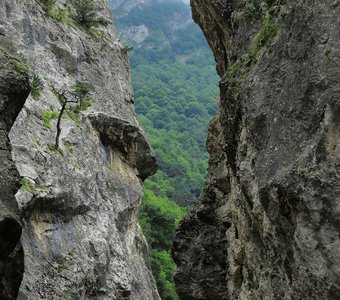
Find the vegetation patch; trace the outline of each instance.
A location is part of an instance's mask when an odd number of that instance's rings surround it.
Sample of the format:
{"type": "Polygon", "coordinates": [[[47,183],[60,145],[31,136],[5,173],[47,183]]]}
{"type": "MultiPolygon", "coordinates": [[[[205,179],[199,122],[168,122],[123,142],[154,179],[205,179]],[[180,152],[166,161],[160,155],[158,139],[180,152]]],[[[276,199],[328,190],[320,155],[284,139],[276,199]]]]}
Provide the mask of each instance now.
{"type": "Polygon", "coordinates": [[[65,141],[64,144],[64,146],[67,152],[71,154],[74,154],[75,152],[75,150],[72,143],[68,141],[65,141]]]}
{"type": "Polygon", "coordinates": [[[52,9],[56,2],[56,0],[38,0],[38,1],[41,5],[45,11],[48,11],[52,9]]]}
{"type": "Polygon", "coordinates": [[[66,300],[70,300],[73,299],[73,295],[72,293],[68,291],[64,291],[62,295],[62,299],[66,300]]]}
{"type": "Polygon", "coordinates": [[[88,31],[91,37],[95,40],[99,42],[101,42],[105,44],[108,42],[109,42],[110,38],[108,34],[104,31],[98,28],[94,27],[90,29],[88,31]]]}
{"type": "Polygon", "coordinates": [[[256,36],[248,53],[248,56],[252,63],[256,63],[261,54],[264,50],[268,48],[268,47],[272,41],[280,32],[281,28],[280,24],[276,23],[273,22],[272,17],[268,12],[267,12],[264,17],[263,22],[258,34],[256,36]]]}
{"type": "Polygon", "coordinates": [[[33,74],[31,81],[31,93],[32,97],[36,100],[41,96],[41,92],[43,91],[44,87],[44,83],[42,79],[39,75],[33,74]]]}
{"type": "Polygon", "coordinates": [[[20,180],[21,188],[22,189],[28,192],[33,193],[33,187],[31,182],[28,178],[24,177],[23,176],[20,180]]]}
{"type": "Polygon", "coordinates": [[[69,252],[65,255],[72,258],[73,258],[77,256],[77,253],[76,252],[72,250],[72,251],[69,252]]]}
{"type": "Polygon", "coordinates": [[[60,273],[65,272],[63,271],[69,270],[69,266],[65,265],[67,264],[61,263],[63,264],[59,264],[57,268],[57,272],[60,273]]]}
{"type": "Polygon", "coordinates": [[[31,142],[33,148],[38,148],[38,144],[35,137],[32,137],[31,142]]]}
{"type": "Polygon", "coordinates": [[[78,126],[79,121],[77,117],[76,117],[80,112],[85,110],[92,105],[92,100],[88,96],[89,92],[94,91],[93,85],[87,82],[77,81],[73,87],[71,91],[64,89],[58,90],[54,87],[52,87],[52,91],[58,100],[61,106],[61,108],[57,116],[57,125],[55,145],[56,148],[59,148],[59,139],[61,131],[61,121],[67,114],[67,117],[75,121],[78,126]],[[71,108],[68,107],[68,103],[69,104],[77,105],[75,107],[71,108]]]}
{"type": "Polygon", "coordinates": [[[52,152],[56,152],[62,155],[63,156],[64,156],[64,152],[63,151],[60,147],[56,147],[56,145],[54,144],[49,143],[48,145],[47,143],[47,146],[48,150],[52,152]]]}
{"type": "Polygon", "coordinates": [[[66,10],[64,10],[60,8],[53,8],[47,11],[48,16],[57,21],[61,23],[69,26],[73,28],[77,28],[76,24],[73,19],[73,11],[69,8],[66,10]]]}
{"type": "Polygon", "coordinates": [[[163,299],[170,299],[175,300],[179,299],[174,285],[173,278],[176,268],[170,254],[171,245],[175,232],[180,220],[185,216],[186,209],[169,200],[166,198],[156,196],[152,191],[145,189],[144,198],[141,208],[140,218],[139,222],[148,241],[149,245],[151,245],[152,251],[151,260],[152,258],[152,270],[156,280],[159,291],[163,299]]]}
{"type": "Polygon", "coordinates": [[[340,159],[338,159],[335,164],[336,169],[340,169],[340,159]]]}
{"type": "Polygon", "coordinates": [[[30,69],[30,67],[26,59],[23,54],[19,54],[10,58],[10,63],[13,67],[16,72],[22,75],[27,74],[29,73],[30,69]]]}
{"type": "Polygon", "coordinates": [[[125,45],[125,46],[122,47],[121,51],[126,54],[132,51],[133,49],[133,47],[125,45]]]}
{"type": "Polygon", "coordinates": [[[328,57],[329,57],[332,52],[333,51],[329,48],[326,48],[324,52],[325,56],[328,57]]]}
{"type": "Polygon", "coordinates": [[[42,111],[43,119],[43,126],[47,128],[51,129],[51,120],[53,119],[57,119],[58,117],[58,112],[53,110],[44,110],[42,111]]]}
{"type": "Polygon", "coordinates": [[[90,0],[75,0],[73,5],[74,5],[75,12],[73,18],[77,23],[83,27],[88,30],[92,28],[93,27],[104,26],[104,27],[112,23],[107,19],[102,16],[97,15],[103,9],[94,2],[96,1],[90,0]]]}

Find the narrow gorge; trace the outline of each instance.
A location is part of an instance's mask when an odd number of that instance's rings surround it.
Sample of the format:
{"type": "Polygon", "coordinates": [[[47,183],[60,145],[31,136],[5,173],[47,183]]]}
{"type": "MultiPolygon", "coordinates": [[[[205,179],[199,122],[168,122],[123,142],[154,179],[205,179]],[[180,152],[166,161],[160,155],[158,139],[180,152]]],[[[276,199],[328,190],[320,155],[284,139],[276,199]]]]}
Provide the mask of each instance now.
{"type": "Polygon", "coordinates": [[[178,11],[185,1],[175,0],[177,9],[164,0],[0,0],[0,287],[0,300],[160,300],[237,300],[300,300],[340,300],[340,0],[191,0],[192,17],[202,30],[214,55],[219,82],[218,112],[209,96],[215,93],[209,49],[204,40],[190,41],[188,36],[197,34],[197,29],[187,20],[188,10],[178,11]],[[151,137],[150,143],[158,146],[159,163],[135,115],[129,55],[133,47],[120,41],[112,11],[116,13],[123,35],[136,43],[134,63],[141,62],[135,81],[142,88],[135,93],[142,99],[136,106],[141,122],[151,137]],[[206,155],[201,131],[212,115],[206,146],[209,153],[208,174],[200,197],[180,223],[171,248],[171,238],[179,221],[199,194],[206,167],[206,155]],[[150,198],[140,216],[144,180],[156,173],[159,164],[161,168],[157,175],[145,183],[145,195],[150,198]],[[204,74],[198,83],[187,72],[196,73],[198,68],[204,74]],[[191,94],[183,85],[187,82],[200,91],[191,94]],[[170,252],[177,266],[174,285],[172,275],[175,269],[170,252]],[[144,76],[152,80],[153,87],[148,87],[144,76]],[[174,90],[161,81],[174,82],[174,90]],[[156,23],[166,16],[169,24],[156,23]],[[158,62],[160,67],[149,68],[150,63],[158,62]],[[147,12],[155,17],[144,21],[147,12]],[[184,139],[187,148],[178,146],[184,139]],[[167,129],[171,136],[163,138],[167,129]],[[174,151],[169,156],[164,150],[174,151]],[[200,121],[199,116],[210,117],[200,121]],[[160,198],[164,202],[154,205],[160,198]]]}
{"type": "Polygon", "coordinates": [[[175,278],[179,295],[182,300],[191,299],[340,299],[340,180],[340,2],[332,0],[321,1],[269,0],[264,1],[228,0],[191,0],[193,18],[201,27],[213,51],[217,64],[217,71],[221,78],[219,112],[210,125],[207,145],[210,156],[208,177],[202,197],[182,222],[177,232],[173,245],[172,253],[178,268],[175,278]]]}

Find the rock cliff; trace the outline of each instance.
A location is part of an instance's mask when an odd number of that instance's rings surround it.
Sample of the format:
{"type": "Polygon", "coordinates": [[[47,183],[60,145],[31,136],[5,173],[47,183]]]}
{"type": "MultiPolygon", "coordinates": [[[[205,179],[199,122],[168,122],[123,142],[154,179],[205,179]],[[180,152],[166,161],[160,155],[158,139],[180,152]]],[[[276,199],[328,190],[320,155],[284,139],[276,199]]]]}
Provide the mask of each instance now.
{"type": "MultiPolygon", "coordinates": [[[[144,135],[135,118],[128,61],[126,51],[118,41],[113,26],[96,26],[85,28],[74,16],[73,1],[3,0],[0,4],[0,131],[1,135],[0,216],[0,299],[160,299],[150,269],[148,247],[137,222],[139,207],[142,195],[142,181],[156,171],[157,166],[155,158],[144,135]],[[59,148],[55,147],[59,112],[65,99],[69,101],[61,118],[59,148]]],[[[112,19],[106,0],[98,0],[98,17],[112,19]]]]}
{"type": "Polygon", "coordinates": [[[203,196],[180,225],[171,251],[179,269],[175,278],[180,299],[340,299],[340,180],[340,2],[332,0],[318,1],[269,0],[265,1],[225,0],[191,0],[194,19],[201,27],[214,53],[220,78],[220,111],[210,125],[207,145],[210,156],[209,173],[203,196]]]}

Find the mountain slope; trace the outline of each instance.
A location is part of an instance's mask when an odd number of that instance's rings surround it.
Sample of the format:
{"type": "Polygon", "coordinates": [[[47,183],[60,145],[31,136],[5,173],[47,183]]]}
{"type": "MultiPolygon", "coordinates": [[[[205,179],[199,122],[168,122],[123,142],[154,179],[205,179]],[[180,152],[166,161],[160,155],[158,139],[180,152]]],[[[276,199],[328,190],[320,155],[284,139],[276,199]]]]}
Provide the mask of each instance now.
{"type": "Polygon", "coordinates": [[[209,121],[216,111],[215,97],[217,92],[216,77],[210,51],[198,27],[192,22],[189,6],[180,1],[147,1],[142,4],[137,1],[130,1],[127,10],[126,3],[120,4],[114,1],[114,8],[113,12],[121,38],[127,45],[135,47],[130,55],[132,70],[132,81],[135,93],[136,110],[138,117],[144,128],[157,155],[160,165],[160,171],[151,179],[153,191],[158,195],[165,196],[184,206],[194,202],[200,193],[207,167],[207,155],[204,141],[209,121]],[[144,28],[145,35],[138,31],[134,31],[135,27],[144,28]]]}

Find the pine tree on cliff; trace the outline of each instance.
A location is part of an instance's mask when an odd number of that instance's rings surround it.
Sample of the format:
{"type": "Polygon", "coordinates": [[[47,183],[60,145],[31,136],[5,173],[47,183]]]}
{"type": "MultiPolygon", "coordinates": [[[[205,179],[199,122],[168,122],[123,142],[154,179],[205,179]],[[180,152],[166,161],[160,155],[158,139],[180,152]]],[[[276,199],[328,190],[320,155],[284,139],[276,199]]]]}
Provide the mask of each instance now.
{"type": "Polygon", "coordinates": [[[98,16],[98,11],[99,13],[102,9],[102,8],[95,4],[93,0],[75,0],[74,4],[75,12],[75,16],[74,18],[77,23],[88,29],[99,26],[106,26],[111,23],[110,22],[110,21],[105,18],[101,16],[98,16]]]}

